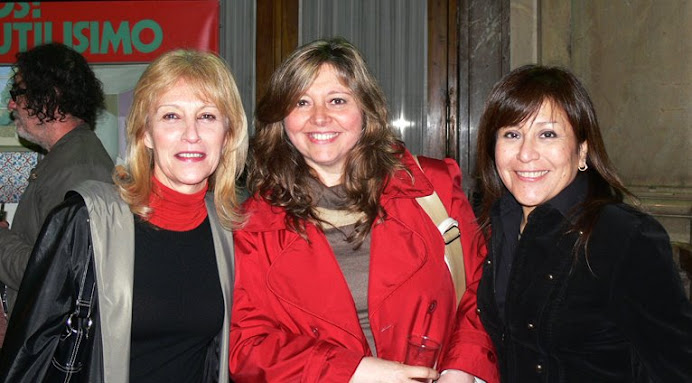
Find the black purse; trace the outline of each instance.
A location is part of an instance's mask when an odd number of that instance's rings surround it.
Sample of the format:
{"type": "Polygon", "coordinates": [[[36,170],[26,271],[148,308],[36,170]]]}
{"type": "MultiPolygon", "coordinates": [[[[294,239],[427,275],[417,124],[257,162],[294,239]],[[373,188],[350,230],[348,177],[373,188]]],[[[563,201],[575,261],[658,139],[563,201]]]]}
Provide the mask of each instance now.
{"type": "Polygon", "coordinates": [[[94,265],[93,256],[90,256],[88,265],[80,281],[77,292],[77,298],[74,310],[66,320],[64,333],[60,337],[49,367],[46,373],[44,382],[88,382],[88,375],[83,373],[90,359],[90,352],[93,348],[94,334],[92,317],[96,301],[96,286],[94,274],[94,265]]]}

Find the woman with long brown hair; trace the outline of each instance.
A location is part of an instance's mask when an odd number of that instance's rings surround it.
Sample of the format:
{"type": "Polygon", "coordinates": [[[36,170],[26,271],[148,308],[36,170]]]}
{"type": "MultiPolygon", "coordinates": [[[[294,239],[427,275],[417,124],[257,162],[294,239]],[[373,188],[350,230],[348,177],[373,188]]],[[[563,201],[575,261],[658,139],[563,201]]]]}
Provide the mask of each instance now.
{"type": "Polygon", "coordinates": [[[357,49],[344,39],[317,40],[298,49],[278,68],[258,106],[248,183],[253,195],[244,205],[248,223],[235,234],[237,275],[231,333],[231,374],[235,382],[412,382],[416,379],[438,379],[436,369],[404,363],[409,334],[426,335],[442,344],[436,367],[444,373],[438,382],[473,382],[475,375],[489,382],[497,380],[493,350],[476,314],[475,292],[482,260],[481,245],[474,242],[475,225],[473,212],[461,188],[461,171],[453,160],[442,161],[420,157],[424,172],[391,130],[385,98],[357,49]],[[444,242],[438,229],[415,199],[438,192],[450,216],[459,222],[465,254],[467,289],[463,297],[456,297],[453,282],[444,259],[444,242]]]}

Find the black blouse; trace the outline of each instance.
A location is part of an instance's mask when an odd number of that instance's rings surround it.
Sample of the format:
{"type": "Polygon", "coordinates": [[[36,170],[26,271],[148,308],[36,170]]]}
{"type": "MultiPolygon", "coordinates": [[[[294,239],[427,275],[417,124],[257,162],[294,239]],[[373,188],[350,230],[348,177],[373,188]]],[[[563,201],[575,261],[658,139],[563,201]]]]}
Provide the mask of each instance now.
{"type": "Polygon", "coordinates": [[[221,329],[224,316],[224,304],[209,221],[208,218],[195,229],[185,232],[168,231],[135,219],[135,253],[131,357],[130,366],[130,383],[145,382],[149,383],[164,382],[196,383],[202,381],[207,347],[221,329]]]}
{"type": "MultiPolygon", "coordinates": [[[[503,241],[499,241],[499,247],[495,261],[496,276],[495,281],[496,287],[495,296],[500,316],[504,319],[504,311],[507,286],[513,261],[520,237],[520,226],[523,215],[522,207],[510,193],[506,193],[500,201],[499,218],[493,223],[493,232],[502,233],[503,241]]],[[[588,180],[585,175],[579,174],[574,181],[555,197],[545,204],[555,209],[568,221],[572,218],[572,210],[581,203],[588,190],[588,180]]]]}

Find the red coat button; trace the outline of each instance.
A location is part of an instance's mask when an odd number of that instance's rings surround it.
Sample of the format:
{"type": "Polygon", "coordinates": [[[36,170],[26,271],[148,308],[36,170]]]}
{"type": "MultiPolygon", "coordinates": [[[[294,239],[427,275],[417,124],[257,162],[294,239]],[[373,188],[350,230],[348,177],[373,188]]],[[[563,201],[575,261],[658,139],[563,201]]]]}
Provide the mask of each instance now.
{"type": "Polygon", "coordinates": [[[488,351],[487,354],[488,360],[493,363],[497,362],[496,361],[496,358],[493,352],[492,351],[488,351]]]}

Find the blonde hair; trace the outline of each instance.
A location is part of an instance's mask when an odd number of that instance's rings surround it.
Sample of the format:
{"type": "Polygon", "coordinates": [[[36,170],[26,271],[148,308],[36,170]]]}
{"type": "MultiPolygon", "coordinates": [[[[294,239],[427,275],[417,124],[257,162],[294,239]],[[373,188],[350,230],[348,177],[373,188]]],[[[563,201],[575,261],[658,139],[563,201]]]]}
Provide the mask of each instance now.
{"type": "Polygon", "coordinates": [[[127,129],[128,151],[125,165],[116,167],[114,180],[124,201],[129,204],[133,213],[145,218],[152,212],[148,205],[152,188],[153,166],[153,153],[144,143],[145,134],[150,128],[150,110],[160,96],[182,79],[198,93],[200,97],[211,102],[221,111],[226,129],[226,142],[217,168],[209,179],[209,191],[214,193],[215,206],[222,225],[229,229],[235,227],[243,220],[237,209],[239,203],[236,192],[236,181],[244,169],[248,146],[247,120],[235,81],[224,60],[212,53],[189,50],[174,50],[160,56],[148,66],[135,87],[133,102],[127,120],[127,129]]]}

